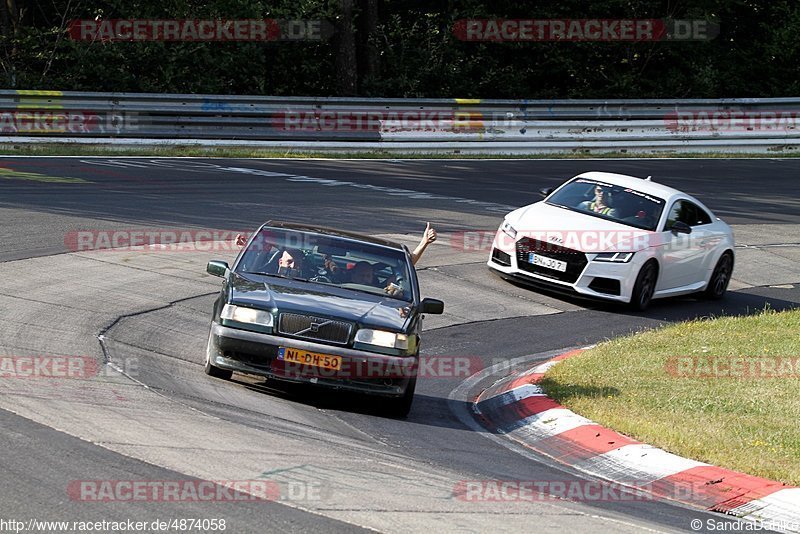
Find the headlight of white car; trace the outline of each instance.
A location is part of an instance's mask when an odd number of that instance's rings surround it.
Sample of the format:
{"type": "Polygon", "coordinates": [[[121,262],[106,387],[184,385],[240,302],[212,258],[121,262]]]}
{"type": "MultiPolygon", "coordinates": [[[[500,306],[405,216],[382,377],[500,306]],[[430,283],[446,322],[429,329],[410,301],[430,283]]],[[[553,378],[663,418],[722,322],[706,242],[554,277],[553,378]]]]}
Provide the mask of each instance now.
{"type": "Polygon", "coordinates": [[[402,350],[408,349],[408,336],[405,334],[395,333],[386,331],[369,329],[360,329],[356,334],[355,341],[366,344],[389,348],[394,348],[402,350]]]}
{"type": "Polygon", "coordinates": [[[593,261],[601,262],[616,263],[626,263],[630,262],[634,255],[634,252],[611,252],[607,253],[601,253],[597,254],[593,261]]]}
{"type": "Polygon", "coordinates": [[[273,323],[273,315],[268,311],[244,307],[231,304],[225,304],[220,316],[222,319],[268,327],[272,327],[273,323]]]}
{"type": "Polygon", "coordinates": [[[517,233],[516,229],[507,221],[504,221],[500,227],[501,231],[513,239],[516,239],[517,233]]]}

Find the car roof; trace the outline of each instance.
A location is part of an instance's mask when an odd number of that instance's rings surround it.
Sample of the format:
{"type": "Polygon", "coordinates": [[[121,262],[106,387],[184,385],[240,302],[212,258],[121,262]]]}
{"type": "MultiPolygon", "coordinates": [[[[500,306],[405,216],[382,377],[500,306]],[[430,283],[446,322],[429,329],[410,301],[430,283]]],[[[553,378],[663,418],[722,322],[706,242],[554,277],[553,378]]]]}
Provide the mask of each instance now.
{"type": "Polygon", "coordinates": [[[347,239],[362,241],[403,251],[406,249],[403,245],[393,241],[377,237],[316,225],[309,225],[280,221],[270,220],[263,224],[262,227],[276,228],[308,232],[335,237],[339,237],[347,239]]]}
{"type": "Polygon", "coordinates": [[[668,201],[673,195],[690,196],[678,190],[668,186],[641,178],[620,174],[595,171],[591,171],[580,174],[576,177],[598,180],[621,186],[626,187],[645,193],[660,197],[668,201]]]}

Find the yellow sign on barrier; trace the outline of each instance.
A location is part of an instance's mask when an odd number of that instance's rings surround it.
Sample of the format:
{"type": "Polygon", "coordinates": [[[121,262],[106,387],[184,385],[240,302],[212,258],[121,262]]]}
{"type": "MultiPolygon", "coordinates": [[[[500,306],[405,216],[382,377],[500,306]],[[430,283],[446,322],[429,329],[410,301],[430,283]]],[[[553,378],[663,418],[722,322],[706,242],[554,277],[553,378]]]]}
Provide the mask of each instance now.
{"type": "Polygon", "coordinates": [[[63,104],[61,100],[63,96],[63,91],[33,90],[17,90],[16,92],[20,97],[17,105],[17,109],[63,109],[63,104]]]}

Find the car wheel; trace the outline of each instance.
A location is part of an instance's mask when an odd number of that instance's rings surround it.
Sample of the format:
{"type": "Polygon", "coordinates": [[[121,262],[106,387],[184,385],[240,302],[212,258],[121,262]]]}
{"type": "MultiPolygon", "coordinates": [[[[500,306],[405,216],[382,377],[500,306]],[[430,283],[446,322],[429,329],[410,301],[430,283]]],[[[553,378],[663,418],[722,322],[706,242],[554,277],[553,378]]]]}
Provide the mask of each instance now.
{"type": "Polygon", "coordinates": [[[385,401],[384,408],[384,413],[388,416],[394,418],[405,418],[410,411],[414,396],[417,378],[413,377],[409,382],[402,397],[388,399],[385,401]]]}
{"type": "Polygon", "coordinates": [[[726,291],[731,278],[733,267],[733,260],[729,252],[725,252],[718,261],[709,281],[708,285],[704,293],[707,298],[715,300],[721,299],[726,291]]]}
{"type": "Polygon", "coordinates": [[[636,280],[630,301],[630,305],[633,309],[641,311],[646,310],[650,303],[655,290],[657,280],[658,270],[656,264],[652,261],[645,264],[639,273],[636,280]]]}
{"type": "Polygon", "coordinates": [[[224,380],[230,380],[232,377],[233,371],[214,366],[211,362],[211,334],[209,334],[209,338],[207,344],[204,370],[207,375],[224,380]]]}

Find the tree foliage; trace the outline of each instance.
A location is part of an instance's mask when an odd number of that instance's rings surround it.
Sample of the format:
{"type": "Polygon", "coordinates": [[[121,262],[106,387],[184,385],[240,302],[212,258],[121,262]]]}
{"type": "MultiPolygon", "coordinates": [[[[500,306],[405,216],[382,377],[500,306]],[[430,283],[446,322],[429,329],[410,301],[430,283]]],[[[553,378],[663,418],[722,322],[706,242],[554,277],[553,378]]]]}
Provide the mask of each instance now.
{"type": "Polygon", "coordinates": [[[796,96],[799,92],[800,4],[794,0],[697,0],[692,2],[644,0],[550,1],[409,0],[221,0],[210,3],[193,0],[4,0],[0,5],[0,83],[3,88],[109,91],[332,96],[520,98],[700,98],[796,96]],[[708,41],[674,42],[468,42],[457,39],[452,28],[459,19],[667,18],[704,19],[719,24],[720,35],[708,41]],[[283,42],[87,42],[71,40],[66,30],[70,19],[323,19],[336,28],[332,38],[321,41],[283,42]]]}

